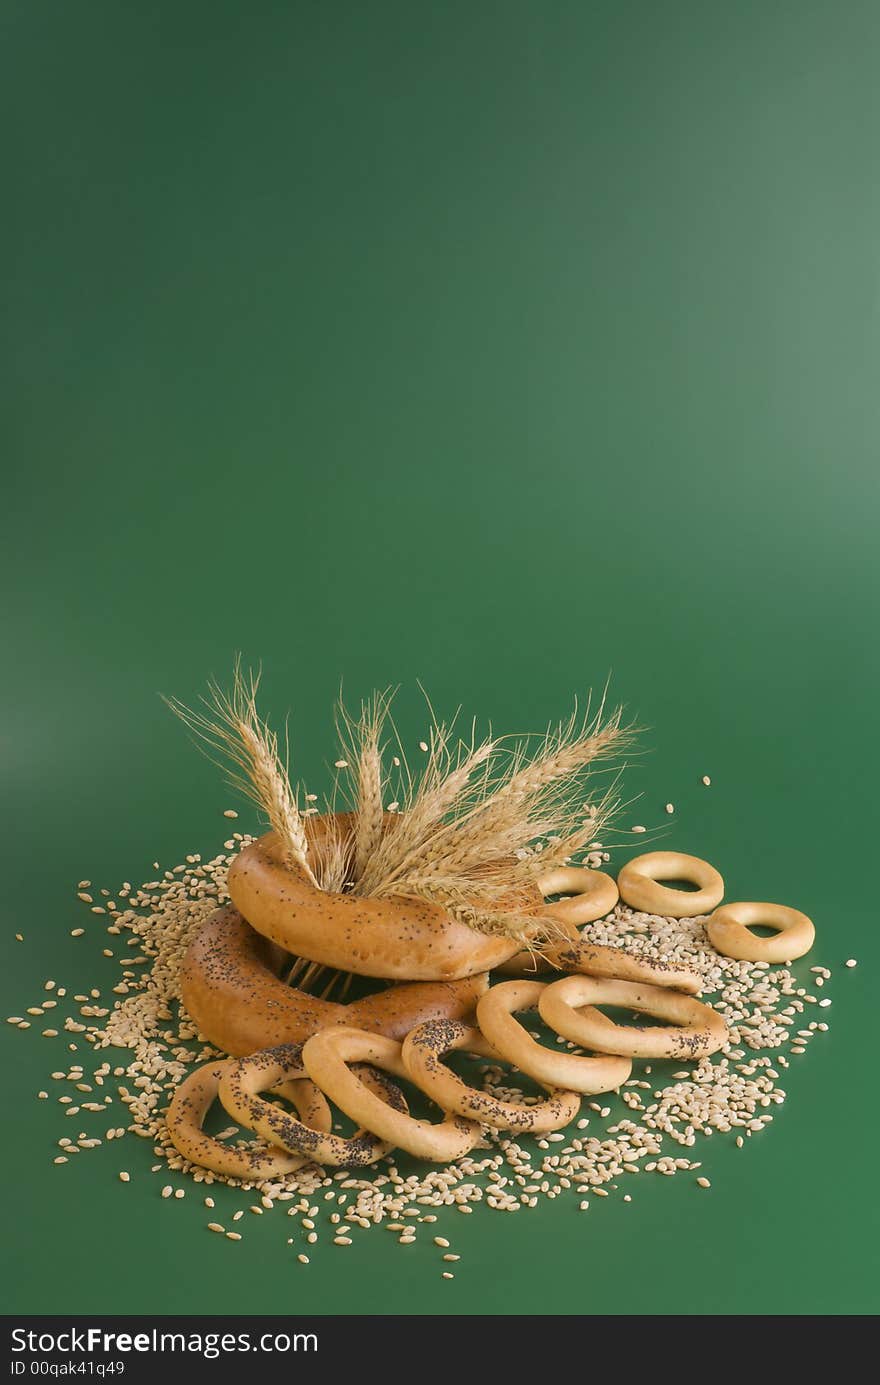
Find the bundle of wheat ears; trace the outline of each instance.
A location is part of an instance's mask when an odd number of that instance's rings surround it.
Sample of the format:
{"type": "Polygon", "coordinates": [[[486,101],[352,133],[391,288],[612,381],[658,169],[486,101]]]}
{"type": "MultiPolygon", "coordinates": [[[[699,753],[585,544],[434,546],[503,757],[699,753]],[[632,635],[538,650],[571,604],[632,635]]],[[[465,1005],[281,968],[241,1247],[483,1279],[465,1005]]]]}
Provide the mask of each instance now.
{"type": "Polygon", "coordinates": [[[589,780],[630,744],[634,731],[622,725],[620,708],[607,712],[604,695],[595,713],[590,706],[540,735],[477,738],[474,725],[467,740],[456,735],[455,723],[439,722],[428,704],[431,725],[419,750],[423,760],[417,773],[411,768],[391,713],[392,692],[374,693],[353,716],[339,699],[335,720],[339,744],[333,791],[325,803],[328,816],[344,807],[354,816],[344,825],[338,818],[318,859],[310,847],[305,818],[317,811],[310,796],[290,784],[287,752],[256,709],[259,675],[236,664],[229,693],[212,681],[198,711],[170,698],[167,702],[213,757],[219,756],[233,785],[254,801],[281,843],[285,859],[322,890],[370,896],[419,897],[440,905],[453,917],[477,930],[539,943],[534,914],[523,913],[523,903],[540,872],[583,857],[620,805],[615,795],[617,779],[596,796],[589,780]]]}

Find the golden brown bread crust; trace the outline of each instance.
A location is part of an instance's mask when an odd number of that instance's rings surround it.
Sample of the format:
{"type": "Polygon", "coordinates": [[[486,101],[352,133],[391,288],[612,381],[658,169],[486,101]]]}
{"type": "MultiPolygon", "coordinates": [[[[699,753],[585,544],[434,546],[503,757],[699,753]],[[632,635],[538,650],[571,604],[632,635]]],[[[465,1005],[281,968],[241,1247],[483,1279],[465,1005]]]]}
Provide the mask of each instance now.
{"type": "Polygon", "coordinates": [[[202,1034],[221,1051],[241,1057],[283,1043],[301,1043],[326,1026],[347,1025],[401,1041],[412,1027],[428,1019],[458,1018],[470,1015],[489,982],[486,972],[453,982],[399,984],[347,1006],[316,998],[284,983],[275,973],[279,953],[268,940],[253,930],[232,905],[216,910],[201,927],[189,945],[182,967],[182,996],[185,1007],[202,1034]]]}
{"type": "MultiPolygon", "coordinates": [[[[516,940],[484,935],[450,918],[441,907],[416,898],[378,898],[325,892],[312,885],[303,871],[282,862],[276,835],[270,832],[245,846],[229,867],[228,882],[231,900],[253,928],[291,953],[326,966],[363,975],[398,980],[455,980],[490,970],[520,950],[516,940]]],[[[323,817],[308,818],[309,839],[319,855],[326,826],[323,817]]],[[[338,819],[344,828],[350,815],[339,814],[338,819]]]]}

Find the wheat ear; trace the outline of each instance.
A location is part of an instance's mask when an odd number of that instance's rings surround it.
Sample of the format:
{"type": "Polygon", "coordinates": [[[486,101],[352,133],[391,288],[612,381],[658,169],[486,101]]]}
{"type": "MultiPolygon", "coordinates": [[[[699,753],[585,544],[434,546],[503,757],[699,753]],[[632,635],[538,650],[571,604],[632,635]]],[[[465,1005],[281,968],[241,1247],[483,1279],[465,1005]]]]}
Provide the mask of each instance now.
{"type": "Polygon", "coordinates": [[[213,680],[209,685],[208,696],[201,699],[206,711],[193,710],[175,699],[164,698],[170,708],[187,726],[201,743],[219,756],[231,784],[255,802],[276,834],[286,863],[300,867],[316,885],[303,818],[289,780],[287,767],[280,757],[277,736],[259,716],[255,703],[261,673],[242,669],[240,659],[236,659],[231,692],[226,693],[213,680]]]}

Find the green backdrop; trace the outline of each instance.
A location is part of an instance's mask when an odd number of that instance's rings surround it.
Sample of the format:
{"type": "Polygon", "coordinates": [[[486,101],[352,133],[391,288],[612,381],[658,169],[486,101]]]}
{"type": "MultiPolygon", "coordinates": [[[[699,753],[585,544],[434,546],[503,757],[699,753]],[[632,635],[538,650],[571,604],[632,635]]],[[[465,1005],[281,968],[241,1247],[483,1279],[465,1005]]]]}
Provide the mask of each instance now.
{"type": "Polygon", "coordinates": [[[612,1198],[580,1218],[562,1198],[531,1215],[457,1218],[458,1277],[441,1284],[434,1257],[377,1232],[345,1252],[321,1246],[307,1272],[293,1263],[278,1218],[263,1217],[238,1247],[206,1234],[199,1199],[161,1204],[145,1144],[123,1147],[132,1185],[118,1184],[116,1145],[53,1169],[58,1107],[33,1100],[53,1062],[48,1041],[4,1027],[5,1310],[95,1312],[865,1313],[877,1310],[876,1106],[871,1097],[876,975],[878,314],[878,5],[869,3],[597,3],[54,3],[3,1],[0,94],[5,142],[2,235],[5,590],[3,1015],[20,1011],[49,973],[75,987],[105,973],[96,934],[74,943],[77,878],[113,885],[221,842],[229,794],[160,703],[159,690],[193,699],[209,674],[226,675],[235,649],[265,662],[265,710],[277,717],[292,705],[296,765],[315,788],[326,785],[331,703],[341,678],[352,697],[400,681],[404,733],[420,730],[419,677],[444,713],[458,705],[505,729],[534,728],[569,710],[572,693],[605,680],[647,728],[649,752],[627,775],[638,819],[657,826],[667,798],[678,805],[667,844],[707,856],[725,872],[730,897],[790,901],[816,918],[818,960],[836,966],[832,1032],[793,1068],[776,1124],[740,1154],[718,1138],[705,1146],[711,1193],[695,1194],[691,1179],[636,1178],[630,1206],[612,1198]]]}

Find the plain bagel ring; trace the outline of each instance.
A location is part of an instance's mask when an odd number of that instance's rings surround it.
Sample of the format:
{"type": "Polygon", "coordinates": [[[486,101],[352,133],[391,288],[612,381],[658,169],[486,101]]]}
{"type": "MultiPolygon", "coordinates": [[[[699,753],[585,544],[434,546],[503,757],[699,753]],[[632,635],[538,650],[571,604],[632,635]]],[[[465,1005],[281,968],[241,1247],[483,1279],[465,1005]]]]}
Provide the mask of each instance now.
{"type": "Polygon", "coordinates": [[[542,1019],[559,1034],[578,1044],[600,1052],[623,1054],[641,1058],[700,1059],[722,1048],[729,1039],[727,1027],[720,1015],[705,1004],[680,992],[647,985],[578,975],[566,977],[545,987],[537,1005],[542,1019]],[[594,1007],[601,1004],[618,1006],[672,1022],[673,1028],[640,1028],[618,1025],[594,1007]]]}
{"type": "MultiPolygon", "coordinates": [[[[304,1117],[300,1120],[265,1100],[260,1093],[291,1077],[304,1076],[301,1045],[281,1045],[229,1064],[220,1083],[219,1094],[221,1102],[232,1117],[272,1143],[305,1156],[307,1161],[326,1165],[360,1167],[374,1163],[393,1149],[393,1144],[364,1129],[348,1138],[333,1133],[329,1124],[316,1127],[304,1117]]],[[[407,1112],[406,1102],[400,1090],[381,1073],[366,1068],[360,1076],[381,1101],[400,1112],[407,1112]]]]}
{"type": "Polygon", "coordinates": [[[788,963],[810,951],[815,939],[815,928],[808,916],[790,907],[764,902],[731,902],[717,908],[705,925],[708,937],[717,952],[730,958],[775,963],[788,963]],[[751,932],[749,925],[767,926],[778,930],[772,937],[761,937],[751,932]]]}
{"type": "Polygon", "coordinates": [[[535,1105],[508,1102],[467,1085],[442,1062],[443,1055],[452,1049],[485,1054],[487,1047],[479,1032],[457,1021],[431,1021],[417,1027],[404,1041],[403,1058],[412,1080],[443,1108],[497,1129],[508,1129],[521,1133],[543,1133],[557,1130],[569,1124],[580,1108],[580,1094],[572,1090],[551,1090],[549,1098],[535,1105]]]}
{"type": "Polygon", "coordinates": [[[655,851],[638,856],[623,866],[618,875],[618,885],[621,897],[631,908],[660,916],[676,918],[690,918],[710,913],[722,900],[724,893],[724,882],[719,872],[707,862],[697,857],[673,851],[655,851]],[[659,882],[670,879],[691,881],[699,887],[696,891],[683,891],[665,887],[659,882]]]}
{"type": "Polygon", "coordinates": [[[506,1061],[542,1084],[587,1094],[595,1094],[615,1089],[628,1079],[632,1070],[632,1059],[604,1054],[598,1057],[580,1056],[544,1046],[534,1040],[514,1017],[514,1012],[536,1010],[545,985],[535,981],[510,981],[492,987],[478,1004],[477,1019],[481,1033],[506,1061]]]}
{"type": "Polygon", "coordinates": [[[431,1018],[471,1016],[476,1001],[489,984],[485,973],[450,982],[414,982],[389,985],[386,989],[347,1005],[325,1000],[284,983],[277,974],[286,954],[250,927],[234,907],[228,905],[215,910],[199,927],[188,947],[181,970],[182,996],[186,1010],[202,1035],[222,1051],[239,1057],[284,1043],[301,1043],[320,1029],[332,1025],[347,1025],[401,1040],[415,1025],[431,1018]]]}
{"type": "MultiPolygon", "coordinates": [[[[229,866],[228,887],[231,900],[254,929],[294,955],[331,967],[363,975],[397,980],[451,981],[489,970],[518,951],[516,940],[480,933],[453,918],[439,905],[413,897],[370,897],[322,891],[315,886],[302,868],[284,863],[277,837],[271,832],[245,845],[229,866]]],[[[317,815],[305,819],[309,845],[318,858],[330,826],[328,818],[317,815]]],[[[351,835],[353,815],[336,814],[336,831],[351,835]]],[[[516,902],[526,910],[541,904],[536,887],[516,902]]],[[[399,824],[398,814],[385,814],[385,830],[393,832],[399,824]]]]}
{"type": "MultiPolygon", "coordinates": [[[[228,1068],[234,1066],[229,1059],[204,1065],[188,1076],[175,1090],[166,1118],[168,1134],[177,1151],[192,1163],[226,1177],[255,1182],[286,1176],[309,1162],[308,1155],[294,1154],[276,1147],[265,1149],[247,1149],[227,1145],[202,1131],[202,1124],[211,1105],[217,1096],[220,1083],[228,1068]]],[[[330,1131],[332,1123],[331,1112],[323,1096],[310,1080],[297,1080],[286,1084],[279,1090],[315,1128],[330,1131]]]]}
{"type": "Polygon", "coordinates": [[[459,1158],[471,1150],[481,1136],[478,1125],[444,1109],[444,1119],[438,1124],[416,1119],[406,1113],[391,1109],[370,1092],[349,1065],[353,1061],[371,1063],[407,1080],[411,1077],[401,1057],[401,1046],[395,1041],[354,1029],[335,1028],[326,1030],[310,1038],[302,1049],[303,1063],[312,1080],[349,1116],[414,1156],[438,1162],[448,1162],[459,1158]]]}
{"type": "MultiPolygon", "coordinates": [[[[559,867],[540,876],[537,883],[542,896],[560,894],[572,896],[543,906],[539,911],[539,916],[553,918],[560,926],[560,931],[575,942],[579,939],[578,927],[595,921],[609,913],[618,902],[619,894],[617,885],[611,876],[603,872],[576,867],[559,867]]],[[[531,976],[553,970],[549,955],[553,950],[552,946],[539,951],[523,950],[496,968],[502,974],[513,976],[531,976]]]]}

